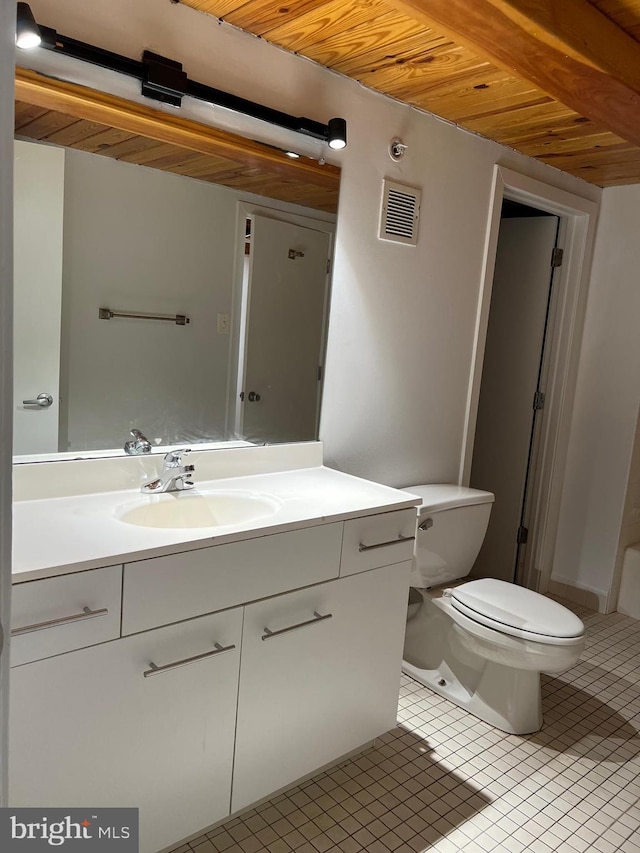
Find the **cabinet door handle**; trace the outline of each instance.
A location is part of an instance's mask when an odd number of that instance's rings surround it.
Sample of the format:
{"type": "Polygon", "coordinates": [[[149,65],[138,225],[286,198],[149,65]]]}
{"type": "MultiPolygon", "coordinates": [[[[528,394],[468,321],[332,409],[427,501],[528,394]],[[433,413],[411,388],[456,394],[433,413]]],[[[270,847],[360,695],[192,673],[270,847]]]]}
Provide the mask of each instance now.
{"type": "Polygon", "coordinates": [[[213,651],[204,653],[166,664],[162,666],[158,666],[151,661],[149,664],[150,669],[143,672],[145,678],[183,666],[191,664],[219,654],[233,650],[237,647],[233,644],[225,647],[215,642],[215,647],[213,651]]]}
{"type": "Polygon", "coordinates": [[[79,613],[64,617],[30,625],[15,628],[11,630],[11,636],[16,636],[70,623],[82,621],[104,615],[108,614],[108,609],[104,608],[97,610],[92,610],[88,607],[84,607],[81,613],[79,613]]]}
{"type": "Polygon", "coordinates": [[[330,613],[322,615],[315,611],[314,610],[313,618],[287,627],[279,630],[273,631],[266,627],[263,629],[264,633],[261,638],[263,641],[298,629],[325,620],[332,618],[333,614],[330,613]]]}
{"type": "Polygon", "coordinates": [[[360,542],[359,547],[359,552],[364,552],[376,549],[394,545],[410,541],[415,541],[415,536],[406,537],[399,535],[396,539],[370,545],[366,545],[360,542]]]}

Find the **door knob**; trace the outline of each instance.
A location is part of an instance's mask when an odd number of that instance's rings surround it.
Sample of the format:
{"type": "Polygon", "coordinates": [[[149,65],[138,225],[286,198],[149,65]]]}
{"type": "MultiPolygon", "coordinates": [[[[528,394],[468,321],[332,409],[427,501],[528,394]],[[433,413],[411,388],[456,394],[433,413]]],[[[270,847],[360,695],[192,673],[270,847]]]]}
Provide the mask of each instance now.
{"type": "Polygon", "coordinates": [[[23,405],[27,407],[40,408],[47,408],[51,406],[53,402],[53,398],[52,395],[42,392],[44,393],[40,393],[36,399],[28,400],[23,400],[23,405]]]}
{"type": "Polygon", "coordinates": [[[250,391],[247,396],[248,396],[248,401],[251,402],[256,402],[260,400],[261,399],[260,394],[253,391],[250,391]]]}

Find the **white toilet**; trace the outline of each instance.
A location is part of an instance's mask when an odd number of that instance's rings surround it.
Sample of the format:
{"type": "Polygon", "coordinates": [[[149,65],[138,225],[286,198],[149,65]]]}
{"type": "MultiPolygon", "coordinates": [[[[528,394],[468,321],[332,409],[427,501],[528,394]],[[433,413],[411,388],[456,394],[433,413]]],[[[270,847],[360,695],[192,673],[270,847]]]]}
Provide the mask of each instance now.
{"type": "Polygon", "coordinates": [[[576,664],[584,648],[584,626],[581,620],[563,606],[533,591],[503,581],[491,579],[472,580],[444,590],[443,585],[460,580],[469,574],[484,539],[494,498],[493,493],[452,485],[415,485],[405,490],[422,498],[419,516],[402,670],[415,679],[491,725],[509,733],[522,734],[538,731],[542,725],[540,673],[560,673],[576,664]]]}

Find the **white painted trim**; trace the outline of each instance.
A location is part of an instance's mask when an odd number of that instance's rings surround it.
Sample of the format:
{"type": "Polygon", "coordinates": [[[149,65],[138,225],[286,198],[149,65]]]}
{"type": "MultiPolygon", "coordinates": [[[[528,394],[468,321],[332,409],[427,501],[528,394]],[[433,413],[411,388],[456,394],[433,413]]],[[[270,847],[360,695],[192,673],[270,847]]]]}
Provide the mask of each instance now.
{"type": "Polygon", "coordinates": [[[559,295],[555,325],[549,344],[549,356],[544,419],[537,458],[537,471],[534,477],[531,522],[532,536],[528,547],[530,571],[539,573],[539,590],[544,593],[548,588],[552,569],[576,380],[584,320],[598,206],[595,202],[497,165],[494,170],[475,334],[459,478],[461,484],[469,484],[481,380],[502,203],[505,197],[557,215],[561,219],[559,244],[564,250],[564,260],[557,281],[559,295]]]}
{"type": "Polygon", "coordinates": [[[470,478],[479,400],[482,370],[487,333],[491,295],[495,267],[498,237],[504,191],[504,182],[496,165],[494,172],[489,208],[489,213],[481,277],[481,282],[474,334],[469,385],[462,443],[462,451],[458,482],[464,485],[468,485],[470,478]]]}
{"type": "Polygon", "coordinates": [[[12,454],[13,384],[12,333],[13,273],[13,149],[15,3],[11,0],[0,0],[0,399],[3,403],[0,407],[0,622],[6,638],[0,661],[0,806],[7,806],[8,778],[7,758],[9,713],[9,631],[11,607],[11,586],[12,454]]]}

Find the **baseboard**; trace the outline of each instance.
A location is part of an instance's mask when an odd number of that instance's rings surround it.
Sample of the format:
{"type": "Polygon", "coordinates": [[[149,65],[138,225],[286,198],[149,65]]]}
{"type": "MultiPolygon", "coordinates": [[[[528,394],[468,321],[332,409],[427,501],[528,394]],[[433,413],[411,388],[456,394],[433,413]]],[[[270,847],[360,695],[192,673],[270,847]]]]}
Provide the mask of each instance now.
{"type": "Polygon", "coordinates": [[[549,594],[556,595],[567,600],[590,609],[601,613],[605,613],[606,603],[606,596],[600,593],[582,588],[556,580],[550,578],[548,590],[549,594]]]}

